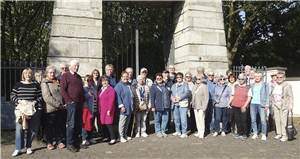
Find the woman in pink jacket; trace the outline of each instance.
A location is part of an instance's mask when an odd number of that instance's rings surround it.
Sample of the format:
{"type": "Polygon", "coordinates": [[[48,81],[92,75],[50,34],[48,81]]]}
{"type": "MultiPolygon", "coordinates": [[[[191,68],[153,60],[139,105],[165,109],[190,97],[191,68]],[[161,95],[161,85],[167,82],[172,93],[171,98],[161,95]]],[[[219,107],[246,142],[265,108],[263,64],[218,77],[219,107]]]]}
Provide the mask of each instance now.
{"type": "MultiPolygon", "coordinates": [[[[107,76],[102,76],[101,79],[102,87],[99,94],[98,99],[100,119],[100,123],[106,127],[110,137],[110,141],[109,144],[111,145],[116,143],[115,134],[114,136],[113,128],[113,124],[115,109],[115,98],[116,94],[114,89],[109,85],[109,80],[107,76]]],[[[106,133],[107,135],[107,132],[103,132],[106,133]]]]}

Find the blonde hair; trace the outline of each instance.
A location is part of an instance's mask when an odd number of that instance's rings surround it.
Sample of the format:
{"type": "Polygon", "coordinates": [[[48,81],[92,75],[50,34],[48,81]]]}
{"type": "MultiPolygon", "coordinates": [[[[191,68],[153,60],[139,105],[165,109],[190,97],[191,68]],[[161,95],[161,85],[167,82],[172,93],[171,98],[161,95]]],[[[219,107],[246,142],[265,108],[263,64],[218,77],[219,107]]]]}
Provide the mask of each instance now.
{"type": "Polygon", "coordinates": [[[33,72],[31,68],[25,68],[22,72],[21,76],[21,80],[24,81],[25,81],[25,76],[24,78],[25,73],[29,73],[33,76],[31,76],[31,80],[34,80],[33,72]]]}

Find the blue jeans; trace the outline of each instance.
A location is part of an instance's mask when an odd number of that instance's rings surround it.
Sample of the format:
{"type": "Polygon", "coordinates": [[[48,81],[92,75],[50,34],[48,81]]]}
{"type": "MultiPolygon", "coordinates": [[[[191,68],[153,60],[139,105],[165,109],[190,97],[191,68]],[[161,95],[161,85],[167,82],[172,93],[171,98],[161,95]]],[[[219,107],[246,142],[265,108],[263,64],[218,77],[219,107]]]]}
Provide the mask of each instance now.
{"type": "Polygon", "coordinates": [[[258,134],[256,118],[257,116],[257,114],[259,114],[261,122],[262,132],[265,136],[267,133],[267,128],[266,119],[266,115],[265,108],[263,107],[259,104],[251,104],[250,107],[251,124],[252,129],[254,134],[258,134]]]}
{"type": "Polygon", "coordinates": [[[220,130],[220,122],[222,122],[222,127],[221,131],[223,132],[227,132],[228,128],[227,130],[228,126],[228,122],[229,116],[228,118],[227,108],[215,107],[215,118],[214,127],[215,132],[219,132],[220,130]]]}
{"type": "Polygon", "coordinates": [[[156,111],[154,112],[155,126],[155,133],[165,133],[167,129],[166,129],[168,122],[169,114],[169,110],[164,110],[166,111],[156,111]]]}
{"type": "Polygon", "coordinates": [[[187,114],[188,108],[186,107],[174,106],[174,110],[173,111],[174,115],[175,127],[176,132],[184,134],[188,133],[187,132],[187,114]]]}
{"type": "MultiPolygon", "coordinates": [[[[20,150],[24,148],[24,130],[22,129],[22,125],[20,123],[16,123],[15,141],[16,149],[16,150],[20,150]]],[[[28,119],[30,120],[26,120],[28,121],[28,125],[26,141],[26,148],[31,148],[32,145],[32,141],[36,133],[33,131],[32,126],[33,126],[30,121],[32,119],[28,119]]]]}
{"type": "Polygon", "coordinates": [[[67,112],[66,131],[66,140],[67,146],[74,145],[72,146],[76,146],[80,144],[80,138],[82,127],[82,105],[83,104],[74,102],[75,103],[69,104],[67,106],[67,112]]]}

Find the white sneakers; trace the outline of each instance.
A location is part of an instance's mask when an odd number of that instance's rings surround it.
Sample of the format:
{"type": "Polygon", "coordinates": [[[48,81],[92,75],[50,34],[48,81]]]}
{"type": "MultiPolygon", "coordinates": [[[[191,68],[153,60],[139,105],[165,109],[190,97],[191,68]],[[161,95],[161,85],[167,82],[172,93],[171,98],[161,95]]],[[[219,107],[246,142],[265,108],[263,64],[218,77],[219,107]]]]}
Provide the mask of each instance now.
{"type": "Polygon", "coordinates": [[[222,131],[221,136],[225,137],[223,136],[226,136],[226,134],[227,133],[223,132],[222,131]]]}
{"type": "Polygon", "coordinates": [[[135,138],[139,138],[140,137],[140,133],[137,133],[135,137],[135,138]]]}
{"type": "Polygon", "coordinates": [[[176,132],[171,135],[175,136],[181,136],[181,133],[177,132],[176,132]]]}
{"type": "Polygon", "coordinates": [[[128,142],[127,141],[125,138],[121,137],[120,140],[121,144],[122,143],[128,142]]]}
{"type": "Polygon", "coordinates": [[[32,154],[34,152],[30,149],[32,148],[27,148],[26,154],[32,154]]]}
{"type": "Polygon", "coordinates": [[[188,137],[187,134],[183,134],[179,137],[182,138],[187,138],[188,137]]]}
{"type": "MultiPolygon", "coordinates": [[[[11,156],[14,157],[18,156],[21,152],[20,150],[15,150],[12,154],[11,156]]],[[[26,154],[30,155],[30,154],[34,153],[33,152],[31,148],[27,148],[26,150],[26,154]]]]}
{"type": "Polygon", "coordinates": [[[258,138],[258,136],[259,135],[255,134],[252,136],[252,140],[253,138],[254,140],[258,138]]]}
{"type": "MultiPolygon", "coordinates": [[[[266,141],[267,139],[266,135],[262,134],[261,140],[266,141]]],[[[258,138],[258,136],[259,135],[255,134],[252,136],[252,140],[253,138],[254,140],[258,138]]]]}
{"type": "Polygon", "coordinates": [[[141,134],[141,136],[145,138],[148,137],[148,134],[144,132],[144,133],[141,134]]]}
{"type": "Polygon", "coordinates": [[[283,137],[279,140],[282,142],[284,142],[288,140],[288,138],[287,137],[283,137]]]}
{"type": "Polygon", "coordinates": [[[266,141],[267,139],[266,135],[262,135],[261,140],[266,141]]]}
{"type": "Polygon", "coordinates": [[[11,156],[14,157],[20,154],[20,151],[19,150],[15,150],[12,154],[11,156]]]}
{"type": "Polygon", "coordinates": [[[274,138],[279,140],[279,138],[280,140],[282,136],[280,135],[276,135],[274,138]]]}
{"type": "Polygon", "coordinates": [[[216,137],[217,135],[218,137],[218,132],[214,132],[212,136],[216,137]]]}

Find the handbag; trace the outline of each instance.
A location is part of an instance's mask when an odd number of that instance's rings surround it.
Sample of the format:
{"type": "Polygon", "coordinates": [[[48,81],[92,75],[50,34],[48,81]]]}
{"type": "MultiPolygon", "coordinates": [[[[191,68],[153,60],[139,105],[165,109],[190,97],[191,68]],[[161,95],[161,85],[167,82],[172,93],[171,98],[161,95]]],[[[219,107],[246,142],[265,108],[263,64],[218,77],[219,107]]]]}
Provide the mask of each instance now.
{"type": "Polygon", "coordinates": [[[297,133],[297,131],[293,124],[293,114],[291,110],[290,112],[289,110],[288,115],[286,130],[288,138],[288,140],[292,140],[296,138],[295,137],[297,133]]]}
{"type": "Polygon", "coordinates": [[[143,102],[140,102],[139,106],[139,110],[142,111],[143,111],[147,110],[147,106],[146,102],[142,101],[143,102]]]}

